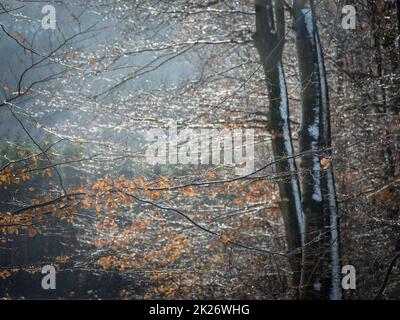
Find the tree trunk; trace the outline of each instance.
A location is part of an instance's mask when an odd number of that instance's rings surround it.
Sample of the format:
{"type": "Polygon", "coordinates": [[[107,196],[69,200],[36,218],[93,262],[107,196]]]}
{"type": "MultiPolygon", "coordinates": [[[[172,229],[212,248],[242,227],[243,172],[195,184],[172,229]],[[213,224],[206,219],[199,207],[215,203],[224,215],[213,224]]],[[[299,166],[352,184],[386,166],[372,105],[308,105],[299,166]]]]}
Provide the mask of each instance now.
{"type": "Polygon", "coordinates": [[[296,35],[296,44],[301,85],[302,116],[299,135],[300,152],[304,153],[301,158],[302,186],[302,205],[305,221],[305,243],[302,262],[303,268],[301,279],[301,299],[322,299],[325,295],[322,253],[324,252],[323,247],[324,212],[323,207],[322,174],[319,154],[321,147],[322,100],[318,67],[318,55],[312,9],[309,1],[293,0],[293,15],[294,21],[293,25],[296,35]]]}
{"type": "Polygon", "coordinates": [[[322,120],[321,125],[321,145],[324,149],[324,158],[330,160],[322,172],[324,204],[324,213],[327,238],[327,249],[329,259],[326,259],[330,272],[327,285],[330,287],[329,292],[329,298],[332,300],[342,300],[341,282],[340,243],[337,202],[332,160],[331,141],[330,110],[328,85],[326,77],[326,73],[322,47],[317,27],[315,23],[315,27],[317,52],[318,60],[318,66],[320,82],[321,98],[321,116],[322,120]]]}
{"type": "Polygon", "coordinates": [[[303,270],[301,280],[301,299],[324,299],[328,298],[338,300],[342,298],[340,269],[340,249],[336,194],[331,157],[331,143],[329,97],[322,48],[314,16],[312,1],[300,0],[293,0],[293,25],[296,35],[296,45],[301,85],[302,117],[299,136],[300,140],[300,152],[305,153],[301,159],[302,181],[302,206],[305,218],[305,246],[303,250],[303,270]],[[324,169],[321,163],[324,158],[324,169]]]}
{"type": "Polygon", "coordinates": [[[281,177],[278,182],[279,191],[281,200],[281,210],[285,226],[288,250],[292,253],[289,258],[293,273],[292,283],[297,289],[300,283],[301,267],[301,249],[304,238],[304,226],[300,192],[294,155],[294,151],[291,136],[288,99],[285,78],[282,63],[282,53],[284,42],[284,9],[281,1],[276,1],[274,9],[271,0],[257,0],[255,5],[256,13],[256,32],[253,37],[263,65],[266,80],[270,105],[269,110],[270,126],[272,137],[272,144],[275,161],[281,159],[276,165],[277,174],[281,177]]]}

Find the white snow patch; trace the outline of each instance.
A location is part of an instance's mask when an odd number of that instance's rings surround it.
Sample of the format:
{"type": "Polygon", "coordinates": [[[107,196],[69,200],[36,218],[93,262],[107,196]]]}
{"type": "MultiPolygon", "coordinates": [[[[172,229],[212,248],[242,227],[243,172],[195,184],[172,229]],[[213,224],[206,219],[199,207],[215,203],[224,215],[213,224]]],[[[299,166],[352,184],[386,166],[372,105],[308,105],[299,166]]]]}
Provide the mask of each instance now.
{"type": "Polygon", "coordinates": [[[301,10],[303,17],[304,15],[304,20],[306,24],[307,31],[312,42],[313,40],[314,42],[314,29],[313,18],[311,8],[305,8],[301,10]]]}
{"type": "Polygon", "coordinates": [[[321,167],[319,159],[319,157],[314,155],[313,158],[313,165],[314,185],[314,192],[312,196],[312,199],[318,202],[322,202],[321,183],[321,167]]]}
{"type": "Polygon", "coordinates": [[[316,122],[315,123],[309,126],[308,128],[308,132],[314,141],[313,140],[313,145],[315,142],[318,143],[319,136],[319,132],[320,128],[319,129],[319,124],[320,123],[316,122]]]}

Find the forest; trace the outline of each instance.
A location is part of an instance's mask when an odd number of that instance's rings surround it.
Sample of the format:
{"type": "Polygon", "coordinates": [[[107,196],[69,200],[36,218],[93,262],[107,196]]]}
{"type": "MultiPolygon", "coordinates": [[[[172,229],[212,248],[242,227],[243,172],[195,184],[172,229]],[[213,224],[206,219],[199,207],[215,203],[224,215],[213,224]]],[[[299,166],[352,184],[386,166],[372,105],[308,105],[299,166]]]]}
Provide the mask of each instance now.
{"type": "Polygon", "coordinates": [[[0,299],[129,300],[400,300],[400,1],[392,0],[58,0],[54,1],[0,0],[0,299]]]}

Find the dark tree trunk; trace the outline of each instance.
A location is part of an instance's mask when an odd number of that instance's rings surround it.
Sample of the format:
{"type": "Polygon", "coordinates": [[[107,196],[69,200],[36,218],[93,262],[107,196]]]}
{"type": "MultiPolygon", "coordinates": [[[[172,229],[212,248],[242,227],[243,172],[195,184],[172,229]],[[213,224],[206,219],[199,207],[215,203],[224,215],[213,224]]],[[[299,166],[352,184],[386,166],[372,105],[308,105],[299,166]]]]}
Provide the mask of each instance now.
{"type": "Polygon", "coordinates": [[[254,36],[254,40],[262,62],[266,79],[270,104],[269,109],[270,126],[272,137],[272,144],[275,161],[281,159],[276,165],[277,174],[284,177],[279,180],[278,184],[281,201],[281,210],[285,225],[288,250],[292,253],[289,259],[293,272],[293,284],[297,289],[300,281],[301,267],[301,250],[304,233],[304,227],[300,193],[291,135],[288,100],[285,78],[282,63],[282,53],[284,42],[284,10],[282,1],[277,0],[273,9],[272,0],[256,0],[256,32],[254,36]]]}
{"type": "Polygon", "coordinates": [[[330,112],[329,93],[322,47],[317,27],[315,23],[316,42],[321,95],[321,147],[324,149],[323,156],[328,162],[322,172],[322,180],[324,204],[325,233],[327,258],[325,260],[325,265],[330,270],[330,274],[326,277],[327,281],[326,286],[329,287],[329,298],[333,300],[338,300],[342,299],[340,262],[341,258],[340,251],[340,238],[336,192],[333,168],[331,146],[332,148],[331,137],[330,112]]]}
{"type": "Polygon", "coordinates": [[[310,1],[293,0],[293,26],[296,36],[296,44],[301,85],[302,117],[299,135],[300,147],[300,152],[305,154],[301,157],[302,185],[302,204],[305,220],[305,245],[303,249],[303,269],[301,281],[301,299],[324,299],[327,295],[327,275],[324,271],[325,247],[323,234],[326,221],[324,214],[324,203],[323,180],[320,155],[323,140],[322,127],[323,118],[321,84],[320,77],[316,30],[310,1]]]}

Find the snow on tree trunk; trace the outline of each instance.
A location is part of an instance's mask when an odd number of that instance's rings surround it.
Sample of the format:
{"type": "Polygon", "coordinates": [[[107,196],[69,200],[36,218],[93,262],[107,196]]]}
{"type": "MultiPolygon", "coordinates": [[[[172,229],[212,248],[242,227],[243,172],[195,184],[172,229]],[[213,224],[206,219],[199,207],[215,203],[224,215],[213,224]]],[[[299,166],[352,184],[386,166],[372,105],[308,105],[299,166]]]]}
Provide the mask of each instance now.
{"type": "Polygon", "coordinates": [[[308,299],[324,299],[329,298],[335,300],[342,299],[340,268],[340,249],[336,194],[332,164],[326,159],[329,164],[322,169],[321,158],[331,158],[331,143],[329,97],[323,55],[311,1],[293,0],[293,25],[296,35],[296,44],[301,84],[302,116],[300,130],[300,151],[306,154],[301,158],[302,182],[302,206],[305,218],[305,246],[303,250],[303,268],[301,278],[301,298],[308,299]]]}
{"type": "Polygon", "coordinates": [[[306,6],[305,1],[293,0],[293,25],[296,35],[296,44],[301,85],[301,96],[302,106],[301,123],[299,133],[300,150],[303,154],[301,158],[302,186],[302,205],[305,221],[305,245],[303,249],[301,284],[301,299],[322,299],[325,295],[325,281],[321,259],[323,252],[323,239],[324,219],[322,181],[322,173],[319,153],[321,145],[321,110],[321,97],[318,67],[318,58],[314,25],[311,7],[308,1],[306,6]]]}
{"type": "MultiPolygon", "coordinates": [[[[331,300],[342,300],[340,260],[340,243],[338,219],[336,193],[332,163],[330,163],[323,173],[324,185],[325,186],[324,195],[328,203],[324,207],[327,226],[329,230],[330,237],[329,246],[328,246],[330,253],[330,265],[331,275],[329,296],[331,300]]],[[[316,44],[318,59],[318,67],[319,73],[321,94],[322,124],[322,146],[327,150],[323,153],[330,159],[332,154],[331,149],[330,111],[328,87],[325,67],[322,49],[317,27],[315,25],[316,40],[316,44]]]]}
{"type": "Polygon", "coordinates": [[[276,1],[275,6],[276,27],[274,20],[274,10],[271,0],[256,0],[256,32],[253,37],[263,65],[267,84],[270,105],[269,106],[269,114],[270,126],[272,137],[272,146],[275,160],[282,159],[276,165],[277,174],[286,176],[289,178],[280,179],[278,184],[281,201],[281,210],[285,226],[288,250],[293,253],[289,256],[289,261],[293,270],[293,286],[298,287],[300,281],[301,267],[301,249],[304,239],[304,222],[301,204],[300,188],[299,185],[291,135],[289,109],[286,85],[282,63],[282,52],[284,40],[284,13],[281,1],[276,1]]]}

